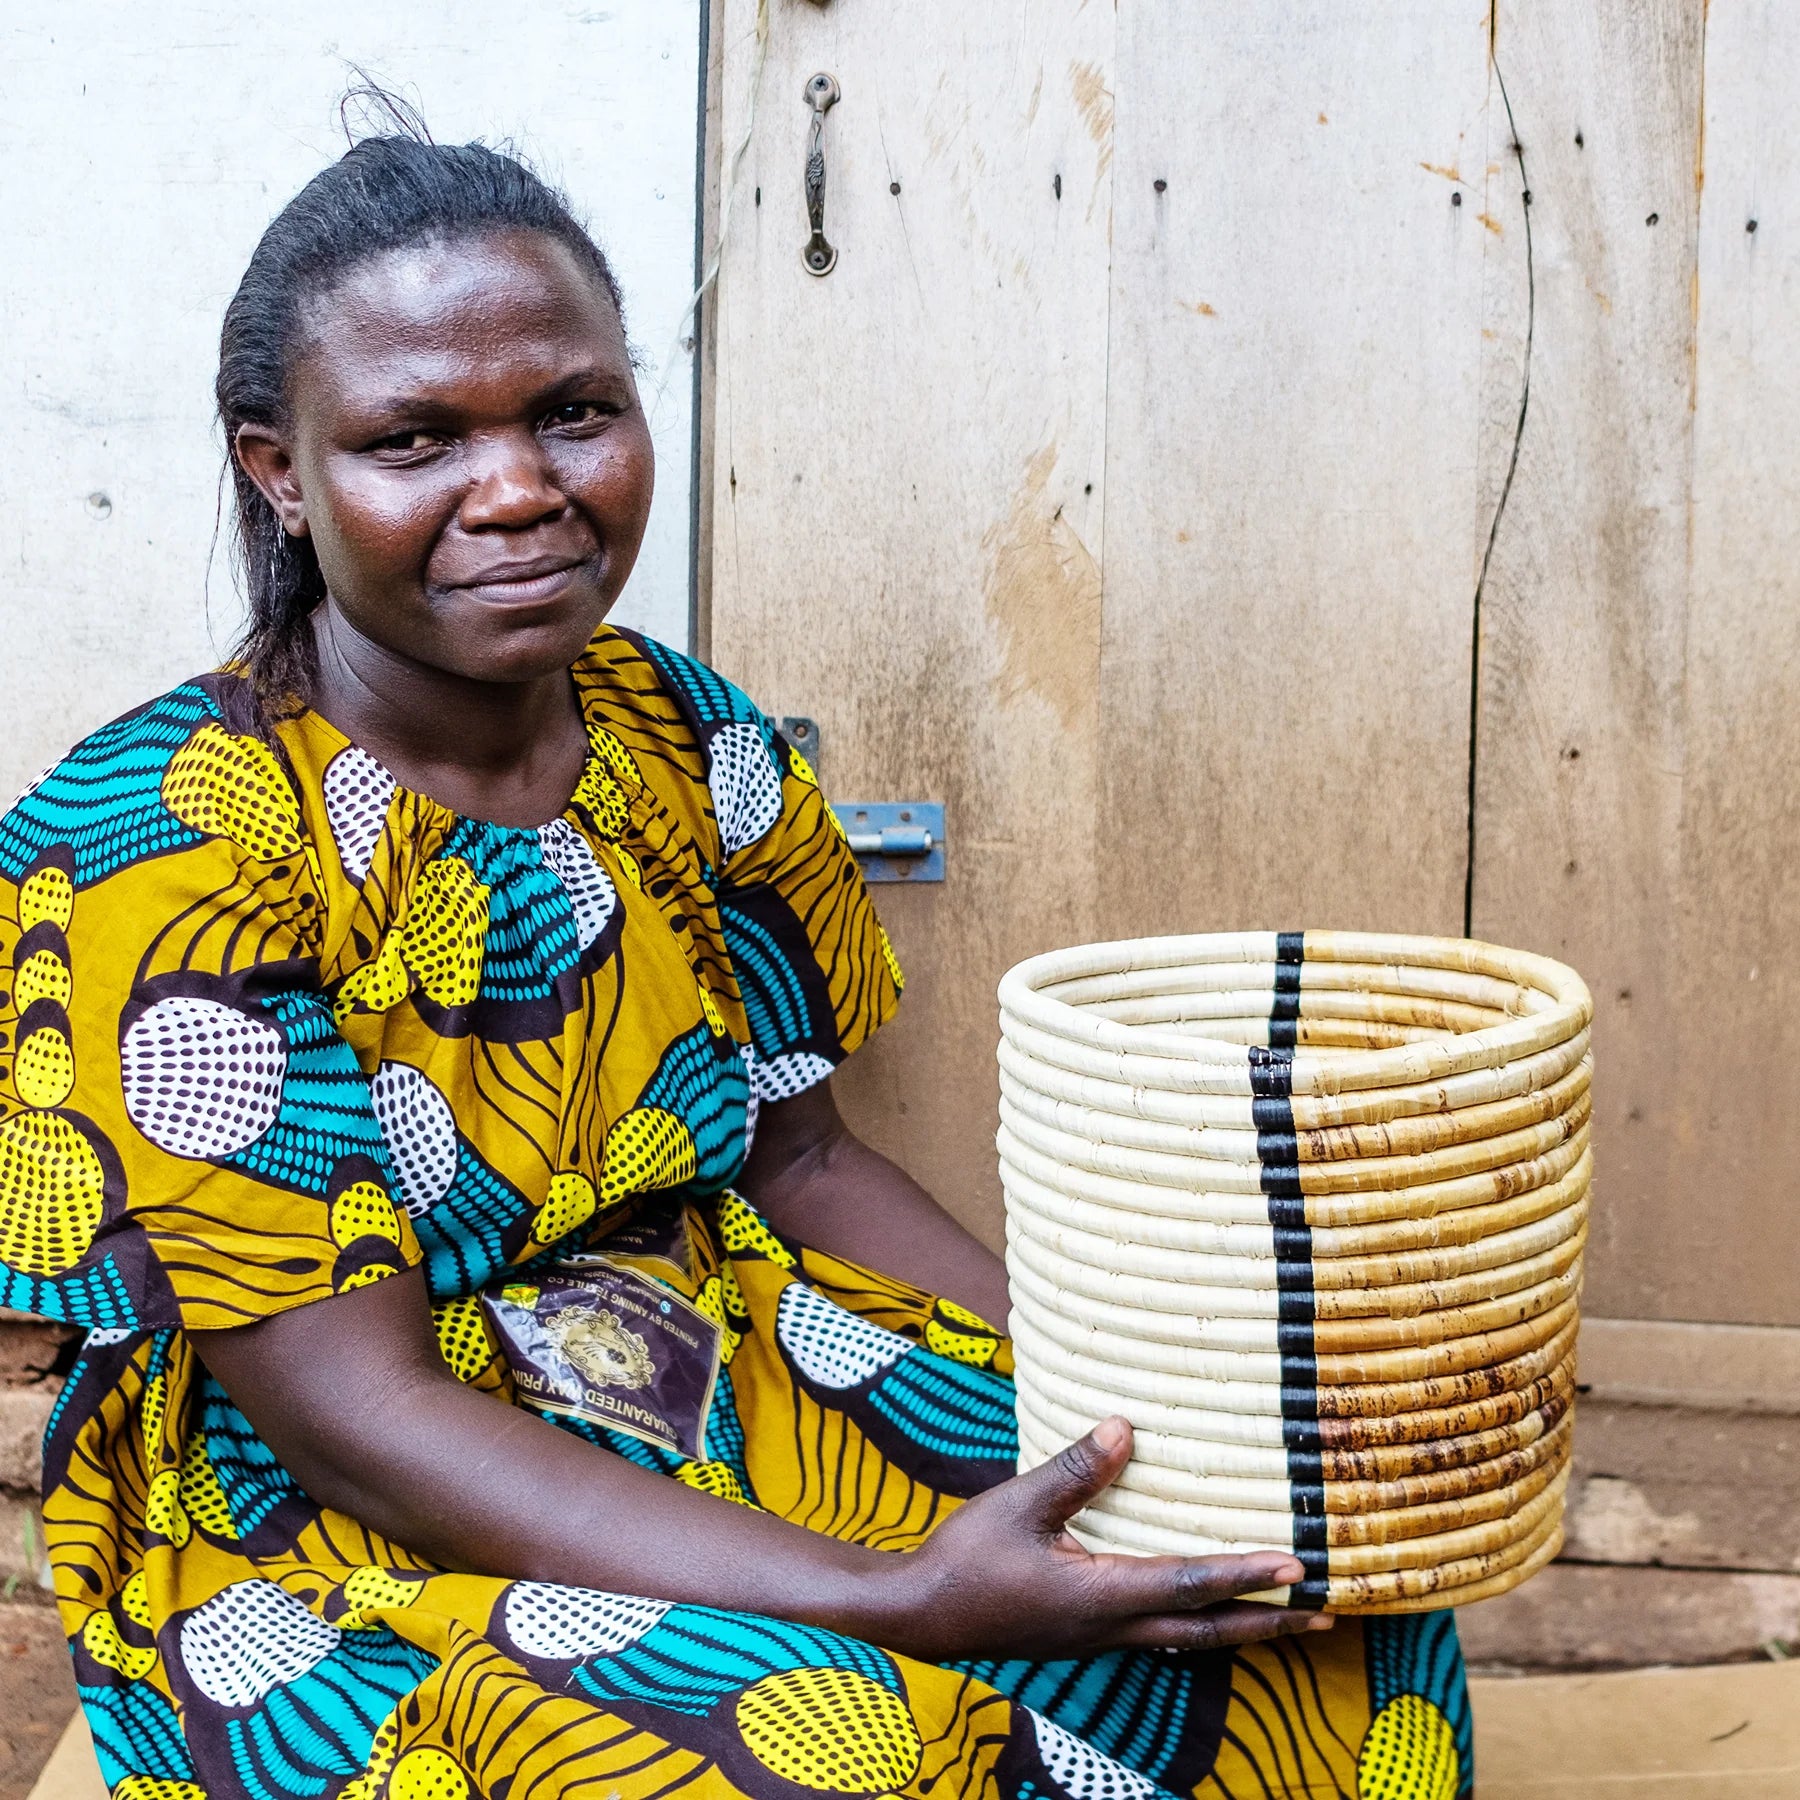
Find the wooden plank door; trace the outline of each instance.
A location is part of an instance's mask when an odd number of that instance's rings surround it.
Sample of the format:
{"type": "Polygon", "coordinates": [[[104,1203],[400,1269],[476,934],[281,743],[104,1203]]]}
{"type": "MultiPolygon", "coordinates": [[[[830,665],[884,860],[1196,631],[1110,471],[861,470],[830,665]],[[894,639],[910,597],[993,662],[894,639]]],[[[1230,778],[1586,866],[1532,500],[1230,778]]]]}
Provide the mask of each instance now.
{"type": "Polygon", "coordinates": [[[949,806],[949,880],[877,895],[912,983],[900,1018],[841,1078],[854,1121],[991,1238],[998,1239],[994,985],[1019,956],[1104,934],[1300,924],[1458,929],[1465,872],[1470,625],[1485,513],[1477,466],[1483,265],[1516,252],[1480,221],[1490,134],[1485,22],[1478,11],[1417,0],[1395,7],[1105,6],[1050,0],[1000,10],[918,0],[898,31],[891,11],[854,3],[758,11],[755,0],[721,0],[718,140],[730,197],[714,328],[710,654],[769,708],[820,720],[827,790],[838,799],[943,799],[949,806]],[[823,280],[802,268],[805,80],[821,69],[843,90],[826,124],[827,230],[840,259],[823,280]]]}

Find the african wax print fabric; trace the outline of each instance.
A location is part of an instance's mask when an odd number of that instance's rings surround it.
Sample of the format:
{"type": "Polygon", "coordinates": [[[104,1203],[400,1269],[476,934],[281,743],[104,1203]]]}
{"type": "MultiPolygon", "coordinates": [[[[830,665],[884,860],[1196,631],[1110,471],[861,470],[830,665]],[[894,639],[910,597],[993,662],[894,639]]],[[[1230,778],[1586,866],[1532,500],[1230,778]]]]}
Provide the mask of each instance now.
{"type": "Polygon", "coordinates": [[[819,1629],[694,1604],[444,1571],[306,1496],[198,1358],[192,1333],[247,1323],[422,1266],[444,1358],[458,1377],[671,1479],[840,1537],[899,1551],[1016,1466],[1008,1341],[957,1306],[779,1236],[734,1190],[760,1107],[820,1082],[895,1008],[901,974],[813,772],[746,697],[694,660],[607,628],[573,670],[591,751],[567,810],[536,830],[471,821],[414,792],[311,711],[258,738],[241,682],[228,671],[192,681],[87,739],[0,818],[0,1302],[87,1328],[46,1439],[46,1528],[81,1697],[113,1800],[539,1800],[696,1794],[794,1800],[826,1794],[1137,1800],[1165,1794],[1458,1796],[1472,1783],[1468,1707],[1450,1618],[1365,1622],[1235,1653],[931,1665],[819,1629]],[[533,1389],[505,1345],[581,1284],[539,1332],[580,1376],[568,1392],[533,1389]]]}

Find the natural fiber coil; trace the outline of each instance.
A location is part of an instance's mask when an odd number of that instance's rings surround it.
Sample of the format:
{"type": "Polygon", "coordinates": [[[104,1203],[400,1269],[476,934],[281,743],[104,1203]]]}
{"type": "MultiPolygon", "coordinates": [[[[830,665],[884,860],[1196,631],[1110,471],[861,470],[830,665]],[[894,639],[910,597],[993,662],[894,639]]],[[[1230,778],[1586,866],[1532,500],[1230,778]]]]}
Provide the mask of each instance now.
{"type": "Polygon", "coordinates": [[[1575,1318],[1591,1184],[1589,995],[1574,972],[1544,958],[1463,940],[1328,933],[1261,933],[1094,945],[1031,959],[1001,983],[1001,1132],[1022,1459],[1032,1463],[1114,1411],[1137,1427],[1133,1464],[1073,1525],[1083,1542],[1146,1553],[1256,1547],[1291,1549],[1308,1570],[1291,1601],[1368,1612],[1451,1605],[1503,1591],[1549,1560],[1560,1540],[1575,1382],[1575,1318]]]}

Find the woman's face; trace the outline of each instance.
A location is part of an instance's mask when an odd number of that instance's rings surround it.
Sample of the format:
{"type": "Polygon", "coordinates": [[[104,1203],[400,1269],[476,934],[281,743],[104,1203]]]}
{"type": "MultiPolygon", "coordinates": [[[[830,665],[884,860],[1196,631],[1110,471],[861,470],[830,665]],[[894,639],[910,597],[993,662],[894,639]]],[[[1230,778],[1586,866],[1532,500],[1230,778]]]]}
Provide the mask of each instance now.
{"type": "Polygon", "coordinates": [[[559,241],[526,231],[470,237],[386,253],[355,268],[345,282],[309,306],[291,379],[287,429],[242,428],[237,451],[291,533],[311,535],[334,611],[361,636],[413,662],[485,682],[533,681],[572,663],[620,594],[640,548],[653,492],[654,456],[619,318],[607,294],[559,241]]]}

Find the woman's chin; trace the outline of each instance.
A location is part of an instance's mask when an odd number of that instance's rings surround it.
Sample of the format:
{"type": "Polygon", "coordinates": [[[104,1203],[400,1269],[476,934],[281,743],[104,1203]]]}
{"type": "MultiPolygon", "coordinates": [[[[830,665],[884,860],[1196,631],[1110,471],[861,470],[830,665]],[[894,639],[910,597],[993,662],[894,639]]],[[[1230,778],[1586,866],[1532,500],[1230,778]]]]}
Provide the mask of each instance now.
{"type": "Polygon", "coordinates": [[[469,621],[469,629],[459,632],[443,667],[466,679],[495,684],[527,684],[568,669],[581,656],[610,607],[562,608],[506,610],[504,614],[469,621]]]}

